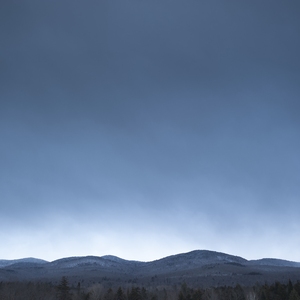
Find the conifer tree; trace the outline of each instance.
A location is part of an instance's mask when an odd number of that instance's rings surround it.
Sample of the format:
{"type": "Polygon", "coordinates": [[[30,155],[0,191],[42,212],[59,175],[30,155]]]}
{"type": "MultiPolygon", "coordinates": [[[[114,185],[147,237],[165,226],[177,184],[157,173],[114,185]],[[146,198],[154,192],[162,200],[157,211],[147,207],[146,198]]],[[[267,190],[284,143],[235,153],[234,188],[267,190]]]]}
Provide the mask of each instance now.
{"type": "Polygon", "coordinates": [[[58,295],[57,295],[59,300],[69,300],[71,299],[70,288],[68,284],[68,281],[66,277],[64,276],[63,276],[60,283],[57,288],[58,290],[58,295]]]}

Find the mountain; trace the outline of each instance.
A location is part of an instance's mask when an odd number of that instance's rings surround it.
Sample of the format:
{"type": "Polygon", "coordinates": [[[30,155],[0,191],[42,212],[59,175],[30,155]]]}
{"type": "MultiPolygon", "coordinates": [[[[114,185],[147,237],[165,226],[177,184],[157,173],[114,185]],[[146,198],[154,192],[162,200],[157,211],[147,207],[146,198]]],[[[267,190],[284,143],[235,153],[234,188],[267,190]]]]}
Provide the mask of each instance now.
{"type": "Polygon", "coordinates": [[[15,264],[20,264],[18,263],[25,264],[42,264],[47,263],[49,262],[41,259],[31,258],[22,258],[24,259],[7,260],[0,260],[0,268],[8,266],[15,264]]]}
{"type": "Polygon", "coordinates": [[[258,282],[262,283],[267,282],[294,280],[300,280],[300,263],[277,259],[268,258],[257,260],[247,260],[241,257],[218,252],[203,250],[196,250],[194,251],[170,256],[150,262],[142,262],[125,260],[115,256],[108,255],[100,257],[95,256],[75,257],[64,258],[49,262],[42,260],[31,258],[16,260],[0,260],[0,281],[33,280],[52,282],[57,284],[62,276],[67,276],[70,282],[74,284],[81,283],[88,286],[94,283],[100,283],[107,286],[139,284],[144,286],[175,285],[185,282],[191,286],[200,287],[230,285],[234,285],[237,283],[244,285],[253,285],[258,282]]]}
{"type": "Polygon", "coordinates": [[[253,260],[249,261],[250,264],[257,265],[273,266],[284,267],[284,266],[289,267],[300,267],[300,263],[298,262],[289,261],[285,260],[270,258],[263,258],[265,259],[253,260]]]}

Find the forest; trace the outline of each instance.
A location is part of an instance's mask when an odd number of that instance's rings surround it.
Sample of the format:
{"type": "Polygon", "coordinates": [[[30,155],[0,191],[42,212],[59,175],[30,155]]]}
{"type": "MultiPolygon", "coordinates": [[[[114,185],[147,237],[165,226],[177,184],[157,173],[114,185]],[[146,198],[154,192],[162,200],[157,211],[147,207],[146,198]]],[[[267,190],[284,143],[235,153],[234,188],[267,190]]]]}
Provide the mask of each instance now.
{"type": "Polygon", "coordinates": [[[165,286],[147,287],[133,286],[106,287],[100,283],[96,283],[88,287],[82,287],[80,282],[75,285],[70,285],[68,281],[67,277],[62,277],[59,283],[55,285],[50,282],[0,282],[0,300],[96,300],[300,300],[300,280],[294,283],[290,280],[286,283],[275,282],[271,284],[256,285],[251,287],[242,286],[238,284],[234,286],[211,287],[206,289],[200,288],[190,288],[185,282],[178,286],[165,286]]]}

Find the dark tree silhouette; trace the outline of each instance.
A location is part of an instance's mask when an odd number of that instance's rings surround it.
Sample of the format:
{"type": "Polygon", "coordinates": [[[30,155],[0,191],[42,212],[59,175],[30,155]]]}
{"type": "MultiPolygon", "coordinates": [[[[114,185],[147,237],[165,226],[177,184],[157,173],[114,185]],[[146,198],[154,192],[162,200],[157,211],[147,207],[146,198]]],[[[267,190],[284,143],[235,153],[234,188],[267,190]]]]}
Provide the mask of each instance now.
{"type": "Polygon", "coordinates": [[[68,281],[66,277],[64,276],[63,276],[60,283],[57,288],[58,290],[57,298],[60,300],[69,300],[71,299],[70,288],[68,284],[68,281]]]}

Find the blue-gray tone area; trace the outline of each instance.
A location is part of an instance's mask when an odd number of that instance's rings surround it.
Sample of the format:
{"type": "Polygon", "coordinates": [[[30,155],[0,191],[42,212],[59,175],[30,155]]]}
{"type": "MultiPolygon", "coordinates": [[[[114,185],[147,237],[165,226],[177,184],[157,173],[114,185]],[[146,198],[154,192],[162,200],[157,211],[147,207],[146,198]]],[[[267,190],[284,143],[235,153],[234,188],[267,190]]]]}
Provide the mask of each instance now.
{"type": "Polygon", "coordinates": [[[177,253],[200,249],[220,251],[252,259],[271,257],[300,261],[300,14],[299,0],[256,0],[248,1],[228,0],[105,0],[101,1],[53,0],[2,0],[0,6],[0,236],[0,259],[35,257],[49,260],[76,255],[116,255],[123,258],[147,261],[177,253]]]}

